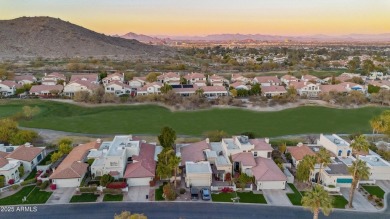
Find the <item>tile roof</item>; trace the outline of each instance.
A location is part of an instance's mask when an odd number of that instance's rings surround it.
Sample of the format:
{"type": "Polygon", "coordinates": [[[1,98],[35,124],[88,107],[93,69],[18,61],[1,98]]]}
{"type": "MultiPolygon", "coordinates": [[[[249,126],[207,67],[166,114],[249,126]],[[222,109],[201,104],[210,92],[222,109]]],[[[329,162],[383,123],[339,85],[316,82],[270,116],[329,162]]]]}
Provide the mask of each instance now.
{"type": "Polygon", "coordinates": [[[107,83],[106,87],[113,85],[117,85],[125,88],[129,88],[130,90],[131,87],[129,85],[116,80],[113,80],[115,81],[111,81],[108,85],[107,83]]]}
{"type": "Polygon", "coordinates": [[[19,88],[23,86],[19,84],[14,81],[8,80],[3,80],[5,81],[0,81],[0,85],[1,84],[5,85],[11,88],[14,87],[19,88]]]}
{"type": "Polygon", "coordinates": [[[227,92],[227,89],[223,86],[205,86],[200,88],[205,92],[227,92]]]}
{"type": "Polygon", "coordinates": [[[121,77],[119,78],[123,78],[125,76],[121,73],[117,72],[112,74],[106,75],[108,76],[102,79],[103,80],[107,80],[112,78],[116,76],[121,77]]]}
{"type": "Polygon", "coordinates": [[[66,78],[64,74],[56,72],[54,72],[45,76],[46,77],[53,77],[58,78],[64,80],[66,80],[66,78]]]}
{"type": "Polygon", "coordinates": [[[36,147],[23,145],[18,147],[14,150],[14,151],[7,155],[6,158],[11,158],[13,159],[26,161],[30,162],[42,152],[44,150],[41,148],[36,147]]]}
{"type": "Polygon", "coordinates": [[[294,82],[290,82],[289,85],[290,87],[294,87],[296,89],[301,89],[306,86],[314,83],[309,82],[299,81],[300,82],[296,81],[292,81],[294,82]]]}
{"type": "Polygon", "coordinates": [[[205,159],[204,153],[203,151],[207,149],[210,149],[209,143],[205,142],[207,141],[205,140],[198,142],[190,144],[191,145],[185,146],[180,148],[181,154],[181,164],[184,165],[186,161],[194,161],[192,162],[204,161],[205,159]]]}
{"type": "Polygon", "coordinates": [[[194,79],[198,78],[199,79],[205,78],[204,74],[198,73],[196,73],[192,72],[192,73],[185,75],[184,78],[188,80],[194,79]]]}
{"type": "Polygon", "coordinates": [[[265,86],[261,88],[261,89],[263,93],[274,92],[284,93],[288,92],[286,90],[283,86],[278,86],[272,85],[270,86],[265,86]]]}
{"type": "Polygon", "coordinates": [[[307,74],[306,75],[302,75],[302,80],[309,80],[307,81],[314,80],[318,80],[319,78],[315,76],[307,74]]]}
{"type": "Polygon", "coordinates": [[[325,92],[325,93],[333,91],[343,93],[343,92],[347,92],[346,88],[342,85],[338,84],[334,85],[320,85],[320,88],[321,92],[325,92]]]}
{"type": "Polygon", "coordinates": [[[79,85],[87,87],[89,90],[93,90],[98,88],[99,86],[98,84],[92,83],[92,81],[76,80],[74,81],[72,81],[68,84],[66,85],[69,85],[73,83],[79,84],[79,85]]]}
{"type": "Polygon", "coordinates": [[[232,160],[235,162],[242,162],[240,163],[244,166],[249,166],[253,167],[256,166],[256,163],[252,153],[250,152],[243,152],[239,153],[232,155],[232,160]]]}
{"type": "Polygon", "coordinates": [[[269,159],[261,157],[256,157],[255,160],[257,164],[258,165],[252,168],[252,172],[255,177],[256,181],[285,181],[288,179],[287,178],[277,165],[275,163],[272,159],[269,159]]]}
{"type": "Polygon", "coordinates": [[[5,158],[9,153],[1,151],[0,152],[0,157],[1,157],[5,158]]]}
{"type": "Polygon", "coordinates": [[[101,146],[101,142],[99,138],[98,140],[83,144],[73,148],[72,150],[61,163],[54,171],[52,175],[51,174],[50,179],[63,179],[78,178],[82,177],[87,171],[88,165],[89,164],[83,163],[83,160],[89,150],[93,149],[97,149],[101,146]]]}
{"type": "Polygon", "coordinates": [[[297,80],[299,79],[292,75],[285,75],[281,77],[281,79],[290,80],[297,80]]]}
{"type": "Polygon", "coordinates": [[[273,149],[271,145],[272,144],[267,143],[264,138],[262,139],[249,139],[249,142],[254,145],[254,150],[266,150],[266,151],[270,150],[272,151],[273,149]]]}
{"type": "Polygon", "coordinates": [[[287,150],[291,155],[293,157],[297,160],[299,161],[303,159],[304,156],[308,155],[312,156],[315,155],[315,152],[310,149],[307,145],[304,145],[300,146],[292,146],[287,147],[287,150]]]}
{"type": "Polygon", "coordinates": [[[43,91],[54,91],[52,90],[62,91],[64,87],[62,86],[64,85],[33,85],[30,90],[30,93],[41,93],[43,91]]]}
{"type": "Polygon", "coordinates": [[[255,80],[259,82],[260,83],[270,83],[268,82],[277,83],[281,83],[280,79],[276,76],[257,76],[256,78],[255,76],[255,80]]]}
{"type": "Polygon", "coordinates": [[[87,81],[97,81],[98,79],[98,74],[73,74],[71,77],[70,82],[82,80],[87,81]]]}
{"type": "Polygon", "coordinates": [[[0,168],[1,168],[8,164],[9,163],[8,160],[2,157],[0,157],[0,168]]]}
{"type": "Polygon", "coordinates": [[[152,144],[142,143],[141,143],[140,147],[140,151],[138,156],[134,156],[132,157],[135,162],[128,164],[125,171],[124,178],[131,178],[150,177],[155,177],[156,162],[154,159],[155,149],[156,151],[156,146],[152,144]]]}
{"type": "Polygon", "coordinates": [[[32,81],[32,82],[36,81],[36,78],[32,75],[22,75],[20,76],[15,76],[14,79],[16,81],[21,81],[25,80],[32,81]]]}
{"type": "Polygon", "coordinates": [[[163,74],[158,76],[157,78],[159,79],[170,78],[180,78],[180,75],[177,73],[171,72],[167,72],[169,73],[163,73],[163,74]]]}

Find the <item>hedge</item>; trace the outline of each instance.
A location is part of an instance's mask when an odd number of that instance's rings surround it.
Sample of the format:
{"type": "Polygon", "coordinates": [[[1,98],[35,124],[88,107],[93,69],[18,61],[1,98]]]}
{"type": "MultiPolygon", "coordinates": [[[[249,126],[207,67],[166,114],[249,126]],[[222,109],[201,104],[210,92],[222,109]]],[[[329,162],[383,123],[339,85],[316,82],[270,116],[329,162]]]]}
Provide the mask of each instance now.
{"type": "Polygon", "coordinates": [[[33,179],[26,180],[22,182],[21,181],[21,186],[24,186],[30,184],[36,183],[37,180],[35,178],[31,178],[33,179]]]}
{"type": "Polygon", "coordinates": [[[122,190],[121,189],[117,189],[105,188],[107,189],[103,189],[103,193],[106,194],[121,194],[122,192],[122,190]]]}
{"type": "Polygon", "coordinates": [[[97,187],[96,186],[93,186],[89,187],[80,187],[79,189],[81,193],[93,193],[97,191],[97,187]]]}
{"type": "Polygon", "coordinates": [[[125,182],[113,182],[109,183],[106,187],[112,189],[122,189],[127,187],[127,183],[125,182]]]}
{"type": "Polygon", "coordinates": [[[46,189],[48,187],[49,183],[49,181],[45,181],[41,183],[43,184],[40,185],[40,189],[46,189]]]}

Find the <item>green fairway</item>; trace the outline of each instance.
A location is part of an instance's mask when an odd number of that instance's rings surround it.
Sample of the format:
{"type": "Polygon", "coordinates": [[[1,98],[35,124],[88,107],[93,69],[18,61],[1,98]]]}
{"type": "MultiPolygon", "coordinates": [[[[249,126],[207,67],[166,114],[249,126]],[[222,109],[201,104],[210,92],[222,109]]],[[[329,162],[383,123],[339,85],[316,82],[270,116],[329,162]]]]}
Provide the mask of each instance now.
{"type": "Polygon", "coordinates": [[[36,100],[26,100],[24,101],[0,101],[0,117],[8,116],[20,111],[24,105],[37,106],[41,109],[40,114],[28,121],[21,121],[20,125],[25,127],[40,128],[80,133],[105,134],[126,134],[130,133],[141,134],[158,134],[163,126],[170,126],[175,129],[178,134],[199,136],[209,130],[223,130],[230,134],[238,134],[244,131],[253,131],[258,137],[267,136],[271,137],[284,135],[312,133],[353,133],[358,132],[371,133],[369,120],[386,109],[382,107],[368,107],[356,109],[336,109],[321,107],[307,106],[275,112],[259,112],[237,109],[215,109],[196,111],[172,112],[163,107],[151,105],[129,106],[83,107],[70,104],[36,100]]]}

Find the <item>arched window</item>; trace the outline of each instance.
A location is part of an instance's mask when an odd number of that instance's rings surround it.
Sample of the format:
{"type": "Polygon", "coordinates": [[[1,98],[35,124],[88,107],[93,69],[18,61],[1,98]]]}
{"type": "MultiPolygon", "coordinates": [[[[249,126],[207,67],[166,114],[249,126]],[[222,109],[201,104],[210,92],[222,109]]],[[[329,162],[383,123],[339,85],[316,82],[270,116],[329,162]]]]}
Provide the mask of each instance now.
{"type": "Polygon", "coordinates": [[[351,155],[351,151],[349,149],[347,152],[347,156],[350,156],[351,155]]]}
{"type": "Polygon", "coordinates": [[[339,150],[338,152],[338,156],[341,156],[342,152],[342,150],[339,150]]]}

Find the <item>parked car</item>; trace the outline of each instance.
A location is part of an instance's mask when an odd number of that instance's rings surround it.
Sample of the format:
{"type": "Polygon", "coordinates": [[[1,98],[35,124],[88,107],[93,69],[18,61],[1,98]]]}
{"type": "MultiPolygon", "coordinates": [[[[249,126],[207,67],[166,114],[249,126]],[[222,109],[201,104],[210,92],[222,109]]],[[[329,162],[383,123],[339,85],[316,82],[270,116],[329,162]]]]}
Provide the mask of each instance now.
{"type": "Polygon", "coordinates": [[[210,190],[207,188],[202,188],[200,192],[201,192],[202,199],[205,200],[210,200],[210,190]]]}
{"type": "Polygon", "coordinates": [[[199,190],[195,188],[191,188],[190,190],[191,196],[191,200],[198,200],[199,196],[199,190]]]}

